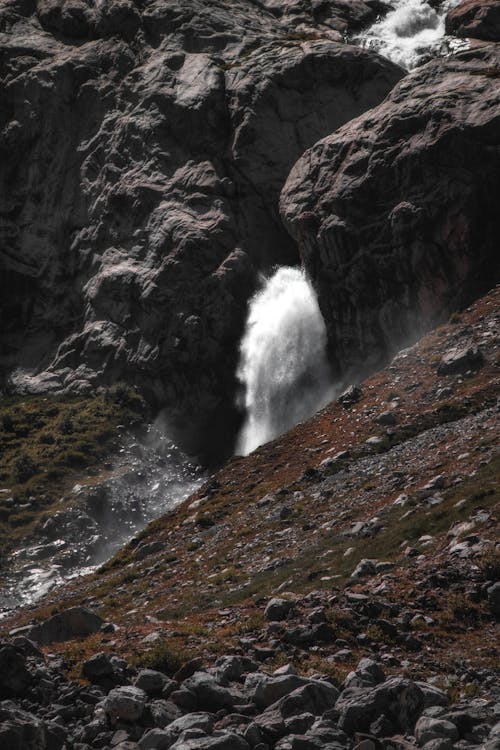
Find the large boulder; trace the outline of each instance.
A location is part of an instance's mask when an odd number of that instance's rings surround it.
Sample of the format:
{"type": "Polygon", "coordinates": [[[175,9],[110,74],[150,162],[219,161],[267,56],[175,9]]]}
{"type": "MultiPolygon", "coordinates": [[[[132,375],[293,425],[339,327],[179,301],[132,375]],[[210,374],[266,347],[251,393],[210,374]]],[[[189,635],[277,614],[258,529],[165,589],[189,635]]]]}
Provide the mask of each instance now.
{"type": "Polygon", "coordinates": [[[448,12],[445,22],[446,32],[461,37],[471,37],[488,41],[500,41],[500,5],[497,0],[464,0],[448,12]]]}
{"type": "Polygon", "coordinates": [[[116,687],[110,691],[103,702],[103,708],[112,721],[122,720],[130,722],[135,722],[141,717],[145,707],[147,699],[147,695],[142,689],[132,686],[116,687]]]}
{"type": "Polygon", "coordinates": [[[23,695],[31,683],[32,678],[26,666],[26,659],[22,652],[9,643],[0,644],[0,699],[11,698],[23,695]]]}
{"type": "Polygon", "coordinates": [[[423,692],[415,682],[399,677],[393,677],[373,688],[348,688],[343,691],[336,704],[339,715],[338,726],[349,735],[358,732],[367,731],[375,720],[383,715],[389,719],[395,728],[404,733],[412,732],[416,722],[425,705],[425,700],[423,692]]]}
{"type": "Polygon", "coordinates": [[[493,45],[476,48],[451,58],[434,60],[411,73],[397,85],[382,104],[337,130],[305,153],[291,171],[281,197],[281,213],[286,226],[299,245],[301,256],[316,286],[329,335],[332,359],[339,369],[368,370],[386,359],[388,355],[486,290],[498,279],[497,226],[498,175],[500,167],[500,89],[495,72],[500,64],[500,50],[493,45]]]}
{"type": "MultiPolygon", "coordinates": [[[[120,379],[140,385],[151,402],[170,408],[170,423],[189,448],[211,450],[237,426],[233,403],[238,342],[243,328],[248,298],[255,288],[259,272],[277,263],[297,261],[297,250],[278,218],[278,196],[291,166],[306,148],[345,122],[380,102],[403,73],[395,65],[371,52],[340,43],[333,15],[335,3],[326,4],[316,20],[310,13],[308,23],[319,24],[325,33],[296,32],[296,19],[245,1],[193,0],[149,3],[40,0],[34,3],[11,2],[0,7],[3,83],[0,93],[0,211],[4,251],[0,258],[1,331],[0,386],[19,392],[85,392],[120,379]]],[[[369,12],[369,6],[357,0],[356,16],[369,12]]]]}
{"type": "Polygon", "coordinates": [[[26,634],[30,639],[41,645],[45,645],[56,642],[62,642],[76,638],[84,637],[98,632],[102,626],[104,622],[100,616],[85,607],[76,606],[68,609],[54,615],[48,619],[38,624],[32,626],[26,634]]]}
{"type": "Polygon", "coordinates": [[[7,750],[61,750],[65,747],[66,731],[61,725],[40,719],[40,717],[20,709],[10,702],[5,701],[0,707],[0,748],[7,750]]]}

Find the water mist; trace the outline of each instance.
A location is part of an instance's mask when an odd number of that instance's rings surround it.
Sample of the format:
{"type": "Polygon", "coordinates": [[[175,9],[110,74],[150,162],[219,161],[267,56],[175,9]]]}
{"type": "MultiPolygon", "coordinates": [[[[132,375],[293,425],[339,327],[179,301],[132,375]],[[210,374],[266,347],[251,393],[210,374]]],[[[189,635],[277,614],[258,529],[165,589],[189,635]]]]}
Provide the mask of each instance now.
{"type": "Polygon", "coordinates": [[[245,455],[310,416],[333,397],[331,375],[326,356],[326,328],[313,287],[303,270],[290,267],[281,267],[265,282],[262,288],[251,300],[244,334],[241,345],[237,376],[243,387],[246,419],[237,444],[237,453],[245,455]]]}

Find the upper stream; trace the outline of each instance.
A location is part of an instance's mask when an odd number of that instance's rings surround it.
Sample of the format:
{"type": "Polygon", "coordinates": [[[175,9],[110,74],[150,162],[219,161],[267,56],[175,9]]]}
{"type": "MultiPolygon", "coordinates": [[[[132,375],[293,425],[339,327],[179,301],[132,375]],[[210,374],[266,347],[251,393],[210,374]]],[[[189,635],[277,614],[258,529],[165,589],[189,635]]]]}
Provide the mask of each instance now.
{"type": "Polygon", "coordinates": [[[367,30],[354,39],[362,46],[373,49],[394,62],[409,70],[415,67],[429,58],[437,55],[453,47],[463,46],[466,42],[455,39],[445,40],[445,18],[448,11],[458,4],[459,0],[445,0],[439,4],[435,3],[432,5],[424,0],[392,0],[391,5],[393,9],[367,30]]]}

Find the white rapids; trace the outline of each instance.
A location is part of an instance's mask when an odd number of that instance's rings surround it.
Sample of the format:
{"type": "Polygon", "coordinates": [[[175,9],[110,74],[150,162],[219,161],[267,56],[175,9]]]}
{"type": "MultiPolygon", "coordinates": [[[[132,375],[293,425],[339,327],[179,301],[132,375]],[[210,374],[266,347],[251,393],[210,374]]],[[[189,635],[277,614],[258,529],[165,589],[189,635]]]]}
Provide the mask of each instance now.
{"type": "MultiPolygon", "coordinates": [[[[393,9],[366,31],[356,37],[356,41],[363,46],[373,49],[389,59],[407,69],[412,69],[430,56],[439,54],[445,38],[445,18],[448,11],[458,4],[459,0],[445,0],[436,10],[425,0],[392,0],[393,9]]],[[[450,41],[451,46],[463,46],[464,42],[450,41]]]]}
{"type": "Polygon", "coordinates": [[[333,391],[330,370],[326,355],[326,328],[313,287],[303,270],[290,267],[281,267],[265,282],[262,289],[251,299],[245,332],[241,344],[237,376],[243,387],[246,419],[239,437],[236,453],[246,455],[260,445],[281,434],[299,422],[307,418],[331,400],[333,391]]]}

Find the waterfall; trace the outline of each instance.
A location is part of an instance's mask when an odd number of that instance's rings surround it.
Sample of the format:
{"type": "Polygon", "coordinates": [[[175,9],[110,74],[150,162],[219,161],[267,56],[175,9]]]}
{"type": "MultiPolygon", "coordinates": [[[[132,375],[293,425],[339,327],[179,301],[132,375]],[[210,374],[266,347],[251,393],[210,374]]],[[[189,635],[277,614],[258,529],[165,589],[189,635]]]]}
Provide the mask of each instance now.
{"type": "Polygon", "coordinates": [[[443,43],[445,32],[445,18],[448,11],[457,4],[459,0],[445,0],[436,10],[425,0],[393,0],[391,4],[393,8],[388,14],[356,38],[364,46],[374,49],[384,56],[407,69],[412,69],[430,55],[436,54],[443,43]]]}
{"type": "Polygon", "coordinates": [[[243,387],[246,417],[237,445],[237,453],[245,455],[310,416],[329,401],[332,396],[331,376],[326,356],[326,329],[314,290],[304,271],[298,268],[281,267],[265,282],[262,288],[251,300],[244,334],[241,345],[237,376],[243,387]]]}

